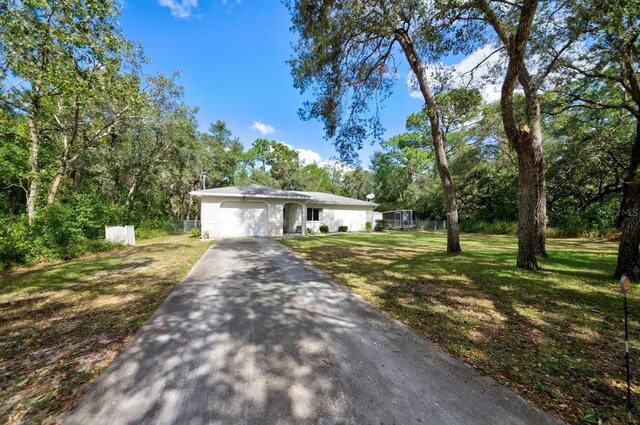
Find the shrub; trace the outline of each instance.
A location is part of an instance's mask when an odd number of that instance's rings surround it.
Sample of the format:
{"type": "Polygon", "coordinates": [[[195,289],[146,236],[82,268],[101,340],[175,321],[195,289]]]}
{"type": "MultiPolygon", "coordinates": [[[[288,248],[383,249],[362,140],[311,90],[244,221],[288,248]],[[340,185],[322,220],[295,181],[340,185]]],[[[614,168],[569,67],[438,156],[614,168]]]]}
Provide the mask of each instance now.
{"type": "Polygon", "coordinates": [[[387,226],[387,221],[385,220],[376,220],[374,229],[376,232],[380,232],[385,230],[387,226]]]}
{"type": "Polygon", "coordinates": [[[134,225],[136,238],[137,240],[149,239],[169,235],[170,233],[168,224],[166,220],[150,219],[145,219],[140,221],[136,224],[134,220],[129,220],[129,222],[116,223],[112,225],[134,225]]]}
{"type": "Polygon", "coordinates": [[[329,231],[329,226],[327,225],[322,225],[319,227],[319,231],[322,233],[328,233],[329,231]]]}
{"type": "Polygon", "coordinates": [[[348,226],[339,226],[338,228],[338,232],[347,232],[348,228],[348,226]]]}
{"type": "Polygon", "coordinates": [[[499,235],[513,235],[517,234],[517,223],[498,220],[492,222],[488,222],[476,220],[461,220],[459,225],[461,232],[470,233],[496,234],[499,235]]]}
{"type": "Polygon", "coordinates": [[[83,221],[82,217],[77,215],[77,211],[72,205],[59,203],[56,203],[41,210],[34,221],[32,230],[33,234],[34,254],[40,258],[56,258],[69,259],[79,255],[79,246],[88,239],[83,230],[83,221]]]}
{"type": "Polygon", "coordinates": [[[372,225],[371,221],[366,221],[365,225],[365,229],[368,233],[369,232],[372,230],[372,225]]]}
{"type": "Polygon", "coordinates": [[[201,230],[199,228],[195,227],[190,230],[191,235],[195,237],[200,237],[201,235],[201,230]]]}
{"type": "Polygon", "coordinates": [[[0,218],[0,270],[12,265],[24,263],[28,261],[31,252],[31,248],[29,243],[30,239],[25,215],[17,219],[9,217],[0,218]]]}

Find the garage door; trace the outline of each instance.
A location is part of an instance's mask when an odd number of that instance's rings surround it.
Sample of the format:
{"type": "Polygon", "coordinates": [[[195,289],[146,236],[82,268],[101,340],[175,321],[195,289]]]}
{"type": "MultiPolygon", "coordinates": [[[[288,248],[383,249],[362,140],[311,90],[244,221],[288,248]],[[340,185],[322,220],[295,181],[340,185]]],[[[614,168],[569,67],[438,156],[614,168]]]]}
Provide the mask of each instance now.
{"type": "Polygon", "coordinates": [[[228,202],[221,205],[220,216],[220,236],[225,237],[260,236],[267,236],[267,207],[264,203],[241,202],[228,202]]]}

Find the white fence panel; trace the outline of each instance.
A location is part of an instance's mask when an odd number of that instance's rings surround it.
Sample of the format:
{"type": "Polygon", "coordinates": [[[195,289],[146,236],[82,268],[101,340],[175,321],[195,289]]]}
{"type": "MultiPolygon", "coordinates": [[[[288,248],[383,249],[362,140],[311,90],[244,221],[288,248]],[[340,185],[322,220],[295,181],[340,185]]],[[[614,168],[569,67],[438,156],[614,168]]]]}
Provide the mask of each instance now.
{"type": "Polygon", "coordinates": [[[110,242],[122,244],[127,245],[135,245],[135,235],[134,226],[105,226],[105,239],[110,242]]]}

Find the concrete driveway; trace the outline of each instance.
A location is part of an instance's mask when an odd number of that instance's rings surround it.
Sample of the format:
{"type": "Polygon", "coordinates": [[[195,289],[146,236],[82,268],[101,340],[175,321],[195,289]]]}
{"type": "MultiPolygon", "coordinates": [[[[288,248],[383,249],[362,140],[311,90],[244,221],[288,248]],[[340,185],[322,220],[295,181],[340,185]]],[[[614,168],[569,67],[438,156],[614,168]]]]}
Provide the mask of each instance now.
{"type": "Polygon", "coordinates": [[[299,424],[557,424],[556,419],[529,404],[510,390],[479,374],[468,365],[447,355],[439,348],[381,312],[270,239],[232,239],[219,241],[205,255],[101,377],[67,420],[68,424],[299,424]]]}

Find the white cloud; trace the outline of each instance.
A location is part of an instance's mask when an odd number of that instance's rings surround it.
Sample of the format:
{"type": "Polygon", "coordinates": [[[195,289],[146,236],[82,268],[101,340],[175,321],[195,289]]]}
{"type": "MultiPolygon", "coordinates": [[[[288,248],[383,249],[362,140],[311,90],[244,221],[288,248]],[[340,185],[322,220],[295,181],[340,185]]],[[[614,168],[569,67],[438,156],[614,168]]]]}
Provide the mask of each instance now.
{"type": "Polygon", "coordinates": [[[266,124],[258,120],[254,122],[252,126],[249,128],[257,130],[261,135],[266,135],[275,133],[275,129],[272,125],[266,124]]]}
{"type": "Polygon", "coordinates": [[[178,18],[188,18],[191,14],[193,10],[198,4],[198,0],[157,0],[160,6],[168,7],[171,11],[172,15],[178,18]]]}
{"type": "Polygon", "coordinates": [[[306,165],[308,165],[314,163],[318,163],[322,162],[322,159],[320,155],[316,152],[311,150],[305,149],[295,149],[299,156],[299,159],[306,165]]]}
{"type": "Polygon", "coordinates": [[[312,150],[299,148],[295,148],[291,145],[287,143],[280,142],[289,148],[297,152],[300,160],[304,165],[309,165],[314,163],[319,164],[323,162],[320,154],[312,150]]]}
{"type": "MultiPolygon", "coordinates": [[[[454,87],[469,86],[476,87],[481,91],[483,98],[486,102],[492,102],[500,98],[500,84],[495,84],[495,68],[500,65],[502,59],[499,53],[492,54],[495,50],[495,46],[491,45],[486,45],[471,53],[456,64],[449,65],[439,64],[427,67],[427,71],[432,82],[436,73],[448,73],[450,78],[449,85],[454,87]]],[[[416,79],[413,72],[409,72],[406,79],[406,83],[410,97],[418,99],[423,99],[422,95],[418,88],[416,79]]]]}
{"type": "Polygon", "coordinates": [[[329,159],[320,163],[319,166],[325,169],[331,173],[335,170],[343,173],[349,171],[353,170],[353,168],[350,164],[343,162],[336,158],[333,157],[329,159]]]}

